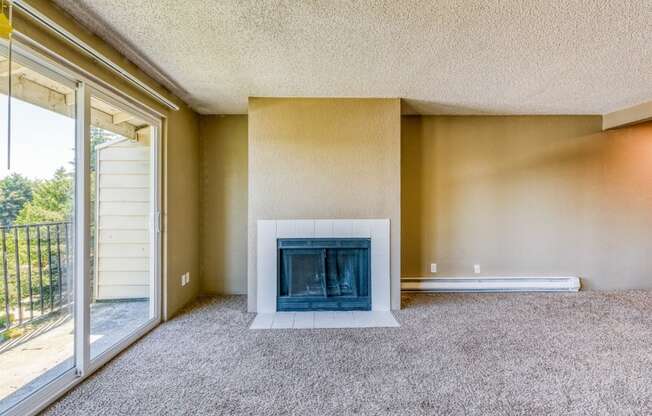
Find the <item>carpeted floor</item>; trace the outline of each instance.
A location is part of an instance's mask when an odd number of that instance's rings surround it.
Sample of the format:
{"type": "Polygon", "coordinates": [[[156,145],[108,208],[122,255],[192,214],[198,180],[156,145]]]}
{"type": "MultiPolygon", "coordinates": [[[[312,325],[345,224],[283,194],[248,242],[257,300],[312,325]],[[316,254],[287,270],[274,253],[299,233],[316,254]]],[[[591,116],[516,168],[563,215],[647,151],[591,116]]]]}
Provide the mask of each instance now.
{"type": "Polygon", "coordinates": [[[202,300],[175,319],[158,328],[48,409],[46,415],[398,415],[652,415],[652,291],[613,292],[581,292],[577,294],[488,294],[404,295],[404,309],[395,314],[402,326],[398,328],[248,331],[247,327],[254,315],[245,312],[245,297],[210,298],[202,300]]]}

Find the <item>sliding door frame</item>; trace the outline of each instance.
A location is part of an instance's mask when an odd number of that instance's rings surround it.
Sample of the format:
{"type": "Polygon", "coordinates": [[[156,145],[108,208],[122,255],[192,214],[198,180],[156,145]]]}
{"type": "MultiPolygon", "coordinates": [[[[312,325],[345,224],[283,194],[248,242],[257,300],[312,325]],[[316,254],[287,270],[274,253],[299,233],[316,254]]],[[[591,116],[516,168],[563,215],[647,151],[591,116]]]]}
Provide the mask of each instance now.
{"type": "MultiPolygon", "coordinates": [[[[12,48],[12,59],[34,70],[48,78],[73,88],[75,92],[75,154],[73,226],[71,238],[74,249],[72,255],[73,275],[72,282],[73,306],[72,310],[74,334],[73,344],[74,362],[73,366],[4,412],[3,415],[26,415],[35,414],[79,382],[83,373],[83,366],[81,360],[83,356],[83,336],[84,328],[81,317],[83,303],[77,300],[83,298],[82,293],[83,288],[79,283],[78,277],[83,268],[83,256],[79,256],[82,241],[77,230],[84,226],[83,220],[85,211],[82,190],[85,184],[80,181],[83,171],[79,168],[84,165],[84,151],[83,146],[85,138],[82,127],[85,120],[83,108],[84,86],[78,78],[63,70],[51,62],[47,62],[27,49],[20,46],[14,41],[12,48]]],[[[0,42],[0,48],[5,49],[9,47],[6,42],[0,42]]]]}
{"type": "MultiPolygon", "coordinates": [[[[151,204],[148,223],[150,240],[149,245],[150,286],[149,318],[144,324],[126,337],[88,361],[87,371],[92,372],[103,365],[129,345],[144,335],[160,323],[162,314],[161,301],[162,288],[161,261],[162,250],[160,234],[161,186],[160,163],[159,159],[160,151],[160,134],[162,125],[161,120],[136,108],[112,94],[108,94],[94,87],[87,88],[88,101],[85,108],[85,114],[90,115],[90,97],[94,97],[111,105],[126,111],[148,123],[152,130],[150,146],[150,188],[149,193],[151,204]]],[[[87,131],[86,143],[90,143],[90,125],[87,131]]],[[[86,303],[90,304],[90,286],[86,303]]],[[[88,166],[86,177],[90,177],[90,166],[88,166]]],[[[96,239],[100,236],[96,228],[96,239]]],[[[90,199],[87,207],[90,212],[90,199]]],[[[90,318],[90,305],[87,314],[90,318]]],[[[86,284],[91,280],[87,277],[86,284]]],[[[95,227],[100,226],[96,221],[95,227]]]]}
{"type": "Polygon", "coordinates": [[[76,84],[75,121],[75,199],[73,237],[75,251],[73,255],[73,281],[75,329],[74,351],[75,366],[6,411],[1,416],[35,415],[105,364],[130,345],[160,324],[162,317],[163,278],[161,265],[163,256],[161,211],[162,201],[162,136],[164,115],[121,92],[107,87],[87,73],[51,51],[32,41],[24,42],[14,40],[12,47],[16,53],[48,73],[55,74],[76,84]],[[91,298],[90,275],[90,200],[90,101],[91,95],[116,104],[150,123],[152,128],[151,153],[151,187],[150,194],[152,206],[150,216],[150,266],[154,277],[150,291],[150,319],[142,326],[92,360],[90,356],[90,306],[91,298]]]}
{"type": "Polygon", "coordinates": [[[88,111],[90,107],[90,95],[85,82],[79,82],[77,91],[76,134],[76,173],[75,182],[76,196],[74,226],[75,250],[74,254],[75,274],[75,316],[76,320],[75,343],[75,357],[77,374],[82,377],[86,375],[90,358],[90,279],[79,276],[89,276],[90,268],[90,181],[87,173],[90,169],[90,134],[90,119],[88,111]]]}

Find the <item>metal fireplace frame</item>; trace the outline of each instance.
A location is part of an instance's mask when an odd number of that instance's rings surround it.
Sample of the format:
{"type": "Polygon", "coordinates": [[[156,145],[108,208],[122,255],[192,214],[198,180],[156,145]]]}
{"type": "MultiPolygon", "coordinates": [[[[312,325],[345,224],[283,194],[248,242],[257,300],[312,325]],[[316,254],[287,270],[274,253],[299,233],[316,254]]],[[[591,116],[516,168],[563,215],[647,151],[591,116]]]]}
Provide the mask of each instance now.
{"type": "MultiPolygon", "coordinates": [[[[277,277],[276,281],[277,291],[276,307],[277,311],[332,311],[371,310],[372,306],[371,251],[371,238],[277,238],[277,277]],[[366,276],[367,295],[352,297],[340,296],[329,299],[325,288],[325,296],[310,296],[293,298],[280,296],[282,269],[283,265],[282,256],[282,250],[299,250],[303,249],[316,250],[341,249],[363,249],[367,251],[366,262],[362,271],[366,276]]],[[[327,270],[326,263],[323,269],[327,270]]]]}

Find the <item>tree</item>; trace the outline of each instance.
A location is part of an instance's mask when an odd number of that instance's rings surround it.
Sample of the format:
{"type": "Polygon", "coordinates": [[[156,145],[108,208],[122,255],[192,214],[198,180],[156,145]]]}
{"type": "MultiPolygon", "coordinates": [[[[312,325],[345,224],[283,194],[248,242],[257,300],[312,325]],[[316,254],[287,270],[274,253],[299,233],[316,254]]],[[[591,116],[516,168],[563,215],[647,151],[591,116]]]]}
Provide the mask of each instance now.
{"type": "MultiPolygon", "coordinates": [[[[58,222],[69,221],[73,206],[73,175],[61,167],[54,174],[52,179],[30,182],[30,180],[20,175],[15,174],[0,181],[0,224],[5,225],[14,223],[23,225],[46,222],[58,222]],[[2,185],[5,181],[8,191],[3,191],[2,185]]],[[[115,139],[119,136],[96,127],[91,127],[91,171],[96,172],[96,147],[102,144],[115,139]]],[[[91,194],[95,193],[95,175],[91,175],[91,194]]]]}
{"type": "Polygon", "coordinates": [[[112,140],[120,136],[113,133],[107,131],[98,127],[91,126],[90,145],[90,170],[95,173],[96,169],[96,163],[97,165],[96,156],[97,156],[96,147],[112,140]]]}
{"type": "Polygon", "coordinates": [[[71,174],[66,172],[63,166],[55,172],[52,179],[37,182],[34,187],[32,200],[25,205],[16,218],[16,224],[29,224],[45,222],[59,222],[68,221],[72,212],[73,200],[73,182],[71,174]]]}
{"type": "Polygon", "coordinates": [[[33,196],[32,183],[29,179],[17,173],[13,173],[0,181],[0,225],[7,226],[13,224],[17,216],[24,206],[31,201],[33,196]]]}

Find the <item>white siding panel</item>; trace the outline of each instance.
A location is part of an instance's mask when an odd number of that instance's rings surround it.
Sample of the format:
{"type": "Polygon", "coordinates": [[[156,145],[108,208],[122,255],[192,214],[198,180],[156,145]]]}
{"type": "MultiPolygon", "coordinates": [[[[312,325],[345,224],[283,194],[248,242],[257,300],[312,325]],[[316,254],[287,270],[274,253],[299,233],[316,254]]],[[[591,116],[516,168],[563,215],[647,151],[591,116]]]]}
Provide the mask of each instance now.
{"type": "Polygon", "coordinates": [[[117,214],[125,216],[131,216],[135,215],[146,216],[150,213],[150,206],[149,202],[102,202],[100,205],[100,210],[99,212],[100,216],[117,214]]]}
{"type": "Polygon", "coordinates": [[[103,275],[105,281],[109,281],[112,283],[109,285],[104,286],[123,285],[148,285],[150,277],[147,271],[140,272],[124,271],[119,272],[104,272],[103,275]]]}
{"type": "Polygon", "coordinates": [[[142,174],[149,175],[150,165],[148,161],[121,161],[103,160],[99,165],[99,169],[101,174],[142,174]]]}
{"type": "Polygon", "coordinates": [[[100,161],[106,160],[121,161],[144,161],[149,160],[149,147],[134,147],[129,148],[121,147],[107,147],[101,150],[98,155],[100,161]]]}
{"type": "Polygon", "coordinates": [[[97,181],[99,194],[97,203],[98,215],[96,295],[99,299],[123,299],[149,297],[150,215],[150,180],[149,145],[131,141],[120,141],[100,148],[98,152],[98,165],[99,173],[97,181]]]}
{"type": "Polygon", "coordinates": [[[148,257],[149,251],[149,244],[136,244],[114,243],[100,243],[98,255],[105,258],[139,258],[148,257]]]}
{"type": "Polygon", "coordinates": [[[101,272],[115,272],[119,271],[130,272],[130,271],[137,272],[145,272],[149,271],[149,258],[105,258],[99,257],[98,270],[101,272]]]}
{"type": "Polygon", "coordinates": [[[99,235],[99,243],[136,243],[147,244],[149,241],[149,230],[126,230],[108,229],[106,230],[100,230],[99,235]]]}
{"type": "Polygon", "coordinates": [[[145,188],[124,189],[108,188],[100,188],[100,196],[99,198],[100,202],[149,202],[149,189],[145,188]]]}
{"type": "Polygon", "coordinates": [[[100,174],[100,187],[111,188],[143,188],[147,189],[149,186],[149,176],[140,174],[133,175],[117,174],[100,174]]]}
{"type": "Polygon", "coordinates": [[[124,216],[118,215],[108,216],[107,215],[99,217],[99,225],[101,229],[137,230],[149,230],[148,216],[124,216]]]}

